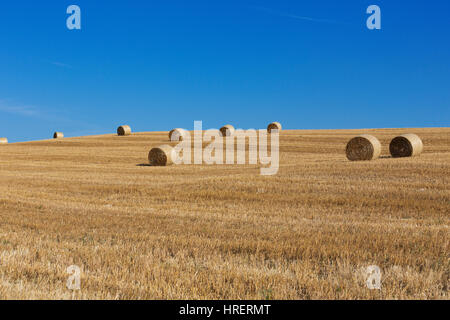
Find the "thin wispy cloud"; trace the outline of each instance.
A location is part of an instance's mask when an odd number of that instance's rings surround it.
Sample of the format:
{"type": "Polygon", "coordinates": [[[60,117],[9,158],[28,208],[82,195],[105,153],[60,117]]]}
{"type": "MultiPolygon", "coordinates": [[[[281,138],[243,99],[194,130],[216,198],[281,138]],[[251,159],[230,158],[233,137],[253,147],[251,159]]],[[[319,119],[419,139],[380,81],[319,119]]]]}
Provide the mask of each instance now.
{"type": "MultiPolygon", "coordinates": [[[[40,107],[29,105],[22,105],[15,103],[13,103],[11,99],[0,99],[0,119],[3,112],[19,116],[33,118],[43,121],[53,123],[64,126],[68,125],[73,126],[81,127],[85,127],[89,128],[84,131],[79,135],[83,135],[83,133],[89,132],[92,134],[98,134],[106,132],[97,125],[83,121],[74,120],[72,116],[65,111],[64,112],[64,108],[48,109],[40,107]]],[[[72,136],[77,134],[77,132],[70,133],[72,136]]]]}
{"type": "Polygon", "coordinates": [[[0,112],[4,112],[12,114],[21,115],[21,116],[36,117],[40,115],[40,114],[38,109],[32,106],[28,106],[24,105],[23,106],[19,105],[12,105],[7,103],[6,100],[0,100],[0,112]]]}
{"type": "Polygon", "coordinates": [[[342,23],[334,20],[326,19],[325,19],[313,17],[298,15],[276,11],[268,8],[256,6],[252,6],[251,8],[268,13],[272,15],[280,16],[281,17],[285,17],[293,19],[307,21],[321,23],[339,24],[342,23]]]}
{"type": "Polygon", "coordinates": [[[66,117],[62,116],[58,111],[51,110],[47,110],[31,105],[23,105],[11,102],[11,100],[4,99],[0,101],[0,115],[3,113],[7,113],[20,116],[34,118],[47,121],[52,121],[71,122],[71,120],[66,117]]]}

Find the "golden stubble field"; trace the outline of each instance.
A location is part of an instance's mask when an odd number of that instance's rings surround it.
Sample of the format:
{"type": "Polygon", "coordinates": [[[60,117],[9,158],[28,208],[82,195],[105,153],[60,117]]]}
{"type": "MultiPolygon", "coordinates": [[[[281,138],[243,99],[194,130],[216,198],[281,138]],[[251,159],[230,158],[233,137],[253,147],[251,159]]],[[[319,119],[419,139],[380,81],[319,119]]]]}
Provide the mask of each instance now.
{"type": "Polygon", "coordinates": [[[167,132],[139,133],[125,137],[109,135],[19,143],[0,146],[0,299],[323,299],[448,299],[450,272],[449,245],[450,199],[450,128],[423,129],[335,130],[306,130],[282,131],[280,139],[280,169],[276,176],[260,176],[259,165],[175,165],[169,167],[146,167],[149,148],[167,143],[167,132]],[[382,159],[368,162],[348,162],[345,156],[345,145],[350,138],[359,133],[368,133],[377,136],[383,144],[382,159]],[[412,131],[422,137],[425,146],[424,153],[416,158],[391,159],[388,155],[388,143],[395,135],[412,131]],[[382,273],[382,290],[367,289],[365,269],[371,265],[379,266],[382,273]],[[70,291],[66,286],[69,265],[79,265],[82,271],[80,291],[70,291]]]}

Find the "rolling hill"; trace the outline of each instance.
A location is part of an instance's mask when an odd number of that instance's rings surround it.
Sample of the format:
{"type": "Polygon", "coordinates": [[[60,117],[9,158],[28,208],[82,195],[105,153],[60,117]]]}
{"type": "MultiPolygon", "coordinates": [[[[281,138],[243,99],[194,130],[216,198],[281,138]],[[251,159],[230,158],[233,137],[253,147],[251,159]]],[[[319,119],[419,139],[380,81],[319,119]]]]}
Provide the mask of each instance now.
{"type": "Polygon", "coordinates": [[[147,154],[152,147],[168,143],[167,132],[143,132],[124,137],[105,135],[0,145],[0,299],[323,299],[448,299],[450,271],[449,246],[450,200],[450,128],[421,128],[415,129],[332,130],[286,130],[280,134],[280,169],[275,176],[260,176],[259,165],[174,165],[166,167],[148,167],[147,154]],[[379,138],[383,147],[381,159],[352,163],[345,158],[345,145],[350,138],[361,133],[369,133],[379,138]],[[413,131],[423,139],[425,150],[419,157],[392,159],[388,151],[389,141],[396,135],[413,131]],[[382,290],[371,290],[367,287],[365,269],[371,265],[380,266],[382,280],[382,290]],[[67,269],[71,264],[81,267],[81,290],[72,292],[66,287],[67,269]]]}

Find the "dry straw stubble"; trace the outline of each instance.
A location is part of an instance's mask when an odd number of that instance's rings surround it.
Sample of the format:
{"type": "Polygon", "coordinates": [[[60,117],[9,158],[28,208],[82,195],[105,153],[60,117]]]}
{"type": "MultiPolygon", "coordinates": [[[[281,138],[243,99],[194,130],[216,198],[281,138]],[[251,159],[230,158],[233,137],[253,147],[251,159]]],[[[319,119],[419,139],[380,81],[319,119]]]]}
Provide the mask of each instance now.
{"type": "Polygon", "coordinates": [[[117,134],[120,136],[124,136],[131,135],[131,130],[130,126],[126,125],[121,125],[123,126],[119,126],[117,130],[117,134]]]}
{"type": "Polygon", "coordinates": [[[148,158],[150,165],[155,166],[162,166],[171,165],[175,156],[175,152],[174,150],[171,146],[167,145],[161,145],[163,146],[156,147],[151,149],[148,155],[148,158]]]}
{"type": "Polygon", "coordinates": [[[381,152],[381,145],[379,141],[376,137],[370,135],[364,134],[355,137],[351,139],[348,143],[346,147],[346,155],[349,160],[352,161],[373,160],[376,159],[380,156],[381,152]]]}
{"type": "Polygon", "coordinates": [[[394,138],[390,143],[389,149],[392,157],[410,157],[419,155],[423,150],[423,143],[419,136],[415,134],[404,134],[394,138]]]}
{"type": "Polygon", "coordinates": [[[364,131],[386,142],[386,153],[392,138],[412,131],[422,137],[427,153],[418,157],[368,162],[349,162],[344,155],[346,142],[360,133],[353,130],[293,131],[280,140],[280,148],[285,156],[276,175],[269,178],[262,178],[255,166],[202,166],[188,165],[161,167],[140,166],[142,151],[147,155],[151,148],[166,144],[168,132],[154,132],[118,138],[114,135],[72,138],[75,143],[62,143],[56,148],[51,140],[0,145],[0,295],[1,299],[167,299],[382,299],[449,299],[448,280],[448,228],[450,224],[448,183],[450,146],[450,128],[426,128],[422,129],[380,129],[364,131]],[[369,290],[360,268],[366,269],[370,264],[381,267],[382,290],[369,290]],[[81,292],[68,290],[66,268],[73,263],[82,269],[81,292]]]}

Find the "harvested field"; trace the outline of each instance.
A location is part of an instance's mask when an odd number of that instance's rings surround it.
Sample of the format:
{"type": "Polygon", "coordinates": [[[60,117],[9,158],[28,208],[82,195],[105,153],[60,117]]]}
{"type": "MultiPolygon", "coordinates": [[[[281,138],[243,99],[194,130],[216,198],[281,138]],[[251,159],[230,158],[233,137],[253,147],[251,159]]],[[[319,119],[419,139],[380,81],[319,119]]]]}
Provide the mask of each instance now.
{"type": "Polygon", "coordinates": [[[331,299],[448,299],[450,271],[449,242],[450,207],[450,128],[425,128],[421,129],[336,130],[283,130],[280,134],[280,169],[275,176],[260,176],[259,165],[174,165],[166,167],[149,166],[147,157],[150,149],[167,143],[167,132],[137,133],[121,138],[115,134],[8,144],[0,147],[0,299],[331,299]],[[382,144],[381,158],[373,161],[353,162],[347,160],[345,150],[348,140],[359,134],[375,135],[382,144]],[[423,139],[424,149],[422,155],[412,158],[390,158],[389,141],[405,132],[414,132],[423,139]],[[371,265],[379,266],[382,273],[382,290],[368,290],[364,270],[371,265]],[[72,292],[66,288],[66,268],[77,264],[81,269],[81,291],[72,292]]]}

